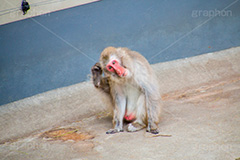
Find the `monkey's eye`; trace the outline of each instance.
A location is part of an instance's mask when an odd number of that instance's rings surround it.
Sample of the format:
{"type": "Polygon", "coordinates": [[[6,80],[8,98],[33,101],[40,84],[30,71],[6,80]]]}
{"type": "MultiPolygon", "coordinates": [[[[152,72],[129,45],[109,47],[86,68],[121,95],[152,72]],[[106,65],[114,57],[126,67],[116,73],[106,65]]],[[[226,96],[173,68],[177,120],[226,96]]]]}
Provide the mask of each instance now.
{"type": "Polygon", "coordinates": [[[109,65],[109,69],[112,69],[111,65],[110,67],[109,65]]]}
{"type": "Polygon", "coordinates": [[[114,61],[112,62],[113,66],[116,62],[114,61]]]}

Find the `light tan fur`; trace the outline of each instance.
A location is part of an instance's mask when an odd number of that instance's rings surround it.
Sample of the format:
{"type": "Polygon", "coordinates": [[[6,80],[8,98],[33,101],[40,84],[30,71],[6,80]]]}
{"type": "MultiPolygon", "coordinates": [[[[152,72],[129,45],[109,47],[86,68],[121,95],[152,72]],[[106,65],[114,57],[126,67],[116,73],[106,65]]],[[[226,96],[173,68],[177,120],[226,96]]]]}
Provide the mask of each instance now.
{"type": "Polygon", "coordinates": [[[113,118],[113,122],[114,128],[106,132],[109,133],[114,133],[118,132],[123,131],[123,121],[125,113],[129,114],[132,113],[137,117],[134,121],[128,125],[128,131],[133,132],[141,129],[147,126],[147,131],[154,134],[158,133],[158,129],[159,117],[161,112],[160,97],[157,77],[154,72],[147,60],[140,54],[138,52],[132,51],[127,48],[121,48],[109,47],[104,49],[100,57],[100,63],[95,64],[92,68],[93,77],[97,78],[93,79],[95,86],[103,90],[104,87],[109,87],[107,94],[111,97],[114,109],[113,118]],[[106,68],[107,64],[113,59],[117,60],[121,66],[125,68],[127,75],[125,76],[120,76],[113,72],[108,71],[106,68]],[[105,75],[100,77],[96,76],[98,69],[94,70],[96,66],[102,70],[105,75]]]}

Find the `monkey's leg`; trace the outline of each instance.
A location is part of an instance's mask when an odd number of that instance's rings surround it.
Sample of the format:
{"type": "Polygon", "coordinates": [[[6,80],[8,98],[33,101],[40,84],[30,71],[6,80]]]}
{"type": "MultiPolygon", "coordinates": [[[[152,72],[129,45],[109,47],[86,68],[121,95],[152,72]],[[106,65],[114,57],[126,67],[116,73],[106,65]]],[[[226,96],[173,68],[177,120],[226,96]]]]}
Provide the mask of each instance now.
{"type": "Polygon", "coordinates": [[[146,120],[146,112],[144,104],[145,99],[143,94],[141,94],[138,99],[136,105],[137,103],[136,114],[136,120],[133,122],[129,124],[128,123],[127,131],[129,132],[133,132],[138,131],[146,127],[145,123],[144,122],[145,118],[146,120]]]}
{"type": "Polygon", "coordinates": [[[123,118],[125,114],[126,104],[126,99],[124,95],[119,94],[115,94],[115,103],[117,104],[115,104],[113,120],[113,124],[114,128],[107,131],[106,133],[108,134],[112,134],[120,132],[123,132],[123,118]]]}
{"type": "Polygon", "coordinates": [[[159,133],[158,129],[159,117],[160,112],[160,108],[158,100],[158,97],[156,95],[159,93],[153,94],[154,93],[149,93],[145,92],[145,98],[147,113],[147,132],[149,132],[153,134],[157,134],[159,133]]]}

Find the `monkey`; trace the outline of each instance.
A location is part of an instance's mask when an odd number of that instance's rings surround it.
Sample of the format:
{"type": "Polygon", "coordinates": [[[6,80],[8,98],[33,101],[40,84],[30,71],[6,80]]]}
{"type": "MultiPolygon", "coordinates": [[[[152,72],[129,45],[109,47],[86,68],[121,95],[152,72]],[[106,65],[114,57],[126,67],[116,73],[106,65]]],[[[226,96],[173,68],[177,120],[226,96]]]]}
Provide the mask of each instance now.
{"type": "Polygon", "coordinates": [[[120,132],[123,132],[123,121],[130,122],[127,126],[127,132],[133,132],[138,131],[144,128],[147,128],[146,131],[155,134],[159,134],[158,125],[160,120],[161,106],[160,102],[161,102],[157,77],[146,58],[139,53],[131,50],[127,48],[123,48],[107,47],[102,52],[100,56],[100,60],[91,68],[92,76],[93,83],[96,88],[103,92],[110,97],[113,107],[113,128],[108,130],[106,133],[108,134],[112,134],[120,132]]]}

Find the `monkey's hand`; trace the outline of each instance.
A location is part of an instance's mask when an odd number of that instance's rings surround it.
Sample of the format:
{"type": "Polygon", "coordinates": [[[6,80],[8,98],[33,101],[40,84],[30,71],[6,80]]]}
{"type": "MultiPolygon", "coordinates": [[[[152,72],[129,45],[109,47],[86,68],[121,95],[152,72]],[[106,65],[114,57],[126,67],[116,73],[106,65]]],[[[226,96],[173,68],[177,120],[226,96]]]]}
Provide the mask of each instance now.
{"type": "Polygon", "coordinates": [[[96,63],[91,69],[92,75],[93,83],[96,88],[99,88],[101,84],[102,73],[102,69],[100,65],[100,63],[96,63]]]}

